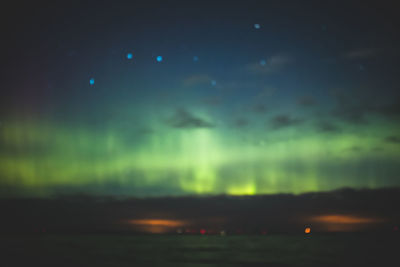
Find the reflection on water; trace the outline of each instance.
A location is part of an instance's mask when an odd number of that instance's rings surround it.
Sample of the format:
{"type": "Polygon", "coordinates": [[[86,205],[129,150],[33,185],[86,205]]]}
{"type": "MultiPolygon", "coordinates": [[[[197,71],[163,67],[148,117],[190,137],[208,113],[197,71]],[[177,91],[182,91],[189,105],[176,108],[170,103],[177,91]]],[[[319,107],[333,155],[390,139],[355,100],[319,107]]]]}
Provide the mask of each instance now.
{"type": "Polygon", "coordinates": [[[398,234],[393,232],[389,235],[354,234],[306,235],[269,235],[259,236],[181,235],[57,235],[27,236],[5,236],[0,239],[0,246],[2,250],[1,266],[70,266],[94,266],[98,267],[109,266],[127,267],[136,266],[170,266],[179,267],[196,266],[200,267],[223,266],[229,267],[248,266],[372,266],[400,266],[397,252],[399,239],[398,234]]]}

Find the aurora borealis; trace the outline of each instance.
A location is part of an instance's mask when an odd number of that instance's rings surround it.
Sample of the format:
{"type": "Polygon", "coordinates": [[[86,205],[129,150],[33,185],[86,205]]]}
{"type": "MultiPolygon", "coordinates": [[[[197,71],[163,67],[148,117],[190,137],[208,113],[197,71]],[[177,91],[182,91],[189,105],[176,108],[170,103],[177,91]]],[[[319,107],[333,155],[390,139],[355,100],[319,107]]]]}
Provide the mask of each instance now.
{"type": "Polygon", "coordinates": [[[351,4],[344,10],[334,6],[317,7],[304,3],[247,5],[219,3],[212,6],[182,5],[176,8],[163,5],[139,4],[132,9],[98,2],[57,8],[50,5],[42,9],[32,6],[34,13],[11,9],[7,22],[6,76],[1,83],[0,119],[0,196],[30,196],[43,197],[76,193],[123,196],[242,195],[309,192],[332,190],[344,187],[360,188],[400,187],[400,107],[398,51],[397,17],[388,6],[384,18],[368,5],[351,4]]]}
{"type": "Polygon", "coordinates": [[[232,129],[219,130],[214,128],[186,129],[168,129],[168,126],[161,126],[161,132],[141,133],[136,135],[140,142],[135,141],[131,143],[128,138],[111,127],[103,132],[82,128],[68,128],[56,123],[26,122],[13,124],[7,122],[8,127],[3,127],[3,142],[9,149],[2,153],[1,170],[4,177],[2,184],[25,188],[45,194],[63,187],[73,190],[85,189],[91,192],[113,194],[140,194],[140,190],[150,195],[159,194],[254,194],[287,192],[296,193],[308,191],[329,190],[344,186],[372,188],[397,185],[397,162],[398,148],[385,140],[385,127],[375,129],[376,136],[363,136],[363,132],[333,134],[313,133],[308,126],[297,132],[290,128],[277,131],[269,135],[255,130],[248,134],[256,140],[264,140],[257,144],[243,141],[232,129]],[[376,151],[375,147],[382,147],[382,151],[376,151]],[[358,144],[360,148],[355,150],[354,143],[358,144]]]}

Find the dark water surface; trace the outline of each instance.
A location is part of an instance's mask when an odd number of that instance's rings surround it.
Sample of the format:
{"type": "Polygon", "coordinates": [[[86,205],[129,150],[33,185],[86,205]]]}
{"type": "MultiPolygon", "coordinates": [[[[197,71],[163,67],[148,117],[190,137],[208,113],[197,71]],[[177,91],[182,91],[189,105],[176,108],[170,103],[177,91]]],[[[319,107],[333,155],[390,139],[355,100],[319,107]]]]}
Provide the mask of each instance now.
{"type": "Polygon", "coordinates": [[[332,234],[330,235],[277,235],[255,236],[211,236],[145,235],[141,236],[123,235],[48,235],[26,236],[1,236],[0,240],[1,266],[100,266],[197,266],[201,267],[220,266],[373,266],[400,266],[400,240],[399,235],[357,234],[332,234]]]}

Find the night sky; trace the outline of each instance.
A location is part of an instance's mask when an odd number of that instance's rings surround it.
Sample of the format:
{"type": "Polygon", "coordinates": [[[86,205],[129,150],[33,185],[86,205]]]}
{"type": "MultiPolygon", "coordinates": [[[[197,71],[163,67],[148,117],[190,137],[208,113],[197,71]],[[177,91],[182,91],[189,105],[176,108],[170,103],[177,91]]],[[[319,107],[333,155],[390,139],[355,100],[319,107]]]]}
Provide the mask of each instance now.
{"type": "Polygon", "coordinates": [[[0,83],[0,197],[45,197],[57,195],[79,194],[124,196],[243,195],[316,192],[346,187],[371,189],[400,186],[400,97],[399,78],[400,40],[398,11],[392,2],[320,1],[222,1],[190,3],[172,2],[120,3],[109,1],[89,1],[85,4],[27,3],[2,8],[2,71],[0,83]]]}

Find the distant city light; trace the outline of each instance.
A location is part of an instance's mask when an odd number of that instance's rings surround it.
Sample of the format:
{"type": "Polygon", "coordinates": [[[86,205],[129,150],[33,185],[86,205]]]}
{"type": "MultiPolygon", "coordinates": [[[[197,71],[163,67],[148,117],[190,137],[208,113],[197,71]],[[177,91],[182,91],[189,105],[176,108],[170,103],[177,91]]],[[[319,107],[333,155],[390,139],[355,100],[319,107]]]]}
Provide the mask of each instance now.
{"type": "Polygon", "coordinates": [[[306,227],[304,231],[306,234],[312,233],[311,232],[311,228],[310,227],[306,227]]]}
{"type": "Polygon", "coordinates": [[[262,59],[261,61],[260,59],[260,64],[261,66],[265,66],[267,62],[265,61],[267,60],[262,59]]]}
{"type": "Polygon", "coordinates": [[[384,220],[380,218],[367,217],[363,217],[352,215],[333,214],[329,214],[327,215],[322,215],[316,216],[311,218],[311,220],[319,223],[340,224],[365,224],[381,222],[384,220]]]}
{"type": "Polygon", "coordinates": [[[256,29],[260,29],[261,27],[261,25],[259,24],[254,24],[254,28],[256,29]]]}
{"type": "Polygon", "coordinates": [[[133,54],[131,53],[127,53],[126,56],[127,59],[132,59],[133,58],[133,54]]]}
{"type": "Polygon", "coordinates": [[[160,219],[138,219],[136,220],[131,220],[127,221],[131,224],[136,225],[145,225],[158,226],[175,227],[184,225],[184,222],[180,220],[176,220],[160,219]]]}
{"type": "Polygon", "coordinates": [[[211,83],[212,86],[216,86],[217,82],[214,80],[212,80],[211,83]]]}
{"type": "Polygon", "coordinates": [[[196,56],[194,56],[193,59],[194,62],[196,62],[200,59],[196,56]]]}
{"type": "Polygon", "coordinates": [[[206,235],[206,230],[205,229],[201,229],[200,232],[200,234],[204,235],[205,233],[206,235]]]}
{"type": "Polygon", "coordinates": [[[262,235],[266,235],[267,233],[266,229],[265,231],[264,229],[262,232],[262,235]]]}
{"type": "Polygon", "coordinates": [[[95,81],[94,78],[91,78],[89,81],[90,86],[91,85],[94,85],[95,81]]]}
{"type": "Polygon", "coordinates": [[[162,62],[163,61],[163,57],[161,56],[157,56],[156,58],[157,62],[162,62]]]}

